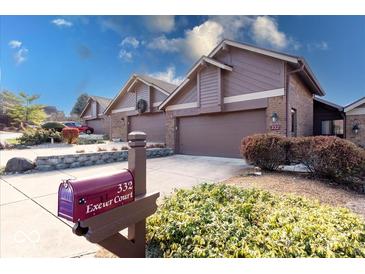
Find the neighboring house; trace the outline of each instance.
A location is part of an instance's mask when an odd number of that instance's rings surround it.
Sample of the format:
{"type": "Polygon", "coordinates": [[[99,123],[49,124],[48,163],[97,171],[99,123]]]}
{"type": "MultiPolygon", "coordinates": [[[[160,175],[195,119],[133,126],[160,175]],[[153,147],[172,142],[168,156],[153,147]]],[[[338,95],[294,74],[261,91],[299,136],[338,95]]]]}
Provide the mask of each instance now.
{"type": "Polygon", "coordinates": [[[133,75],[127,82],[110,104],[105,111],[105,115],[108,115],[111,119],[111,123],[110,134],[111,138],[120,138],[126,142],[128,133],[135,130],[144,131],[147,135],[147,141],[165,143],[165,115],[158,107],[170,94],[176,87],[175,85],[144,75],[133,75]]]}
{"type": "Polygon", "coordinates": [[[313,101],[314,95],[323,96],[325,93],[306,62],[303,58],[260,48],[224,39],[207,57],[202,57],[192,68],[188,73],[186,79],[158,108],[166,112],[166,145],[173,148],[178,153],[197,155],[232,157],[240,157],[240,143],[243,137],[256,133],[276,133],[288,136],[305,136],[313,134],[313,101]]]}
{"type": "Polygon", "coordinates": [[[343,138],[344,136],[344,127],[345,115],[343,107],[333,103],[325,100],[321,98],[315,97],[314,100],[314,124],[313,131],[314,135],[320,135],[335,136],[343,138]]]}
{"type": "Polygon", "coordinates": [[[94,129],[94,134],[109,134],[110,128],[110,118],[103,114],[105,110],[109,104],[112,100],[108,98],[97,96],[90,96],[85,107],[81,113],[80,117],[86,124],[94,129]]]}
{"type": "Polygon", "coordinates": [[[345,138],[365,148],[365,97],[364,97],[344,107],[344,111],[346,116],[345,121],[345,138]]]}

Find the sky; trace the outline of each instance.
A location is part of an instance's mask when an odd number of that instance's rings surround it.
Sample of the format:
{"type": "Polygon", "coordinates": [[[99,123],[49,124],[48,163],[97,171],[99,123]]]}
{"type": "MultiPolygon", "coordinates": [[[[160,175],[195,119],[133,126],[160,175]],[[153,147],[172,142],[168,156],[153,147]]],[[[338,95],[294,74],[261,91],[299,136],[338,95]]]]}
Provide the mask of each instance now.
{"type": "Polygon", "coordinates": [[[201,55],[207,55],[222,39],[227,38],[304,57],[307,61],[326,93],[325,99],[341,105],[345,105],[365,95],[365,16],[264,16],[0,16],[0,56],[1,76],[0,89],[40,95],[39,103],[54,106],[68,114],[79,95],[85,93],[113,98],[133,73],[145,74],[177,84],[182,81],[186,73],[201,55]]]}

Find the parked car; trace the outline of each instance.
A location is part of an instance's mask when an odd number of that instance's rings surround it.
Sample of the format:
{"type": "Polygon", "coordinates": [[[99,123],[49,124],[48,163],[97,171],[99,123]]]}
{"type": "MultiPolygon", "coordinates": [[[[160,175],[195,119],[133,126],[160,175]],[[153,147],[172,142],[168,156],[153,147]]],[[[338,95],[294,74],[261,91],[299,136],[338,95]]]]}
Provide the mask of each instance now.
{"type": "Polygon", "coordinates": [[[94,130],[93,128],[86,125],[82,125],[81,123],[72,121],[67,121],[69,122],[63,122],[63,124],[67,127],[77,128],[79,131],[87,134],[91,134],[95,131],[94,130]]]}

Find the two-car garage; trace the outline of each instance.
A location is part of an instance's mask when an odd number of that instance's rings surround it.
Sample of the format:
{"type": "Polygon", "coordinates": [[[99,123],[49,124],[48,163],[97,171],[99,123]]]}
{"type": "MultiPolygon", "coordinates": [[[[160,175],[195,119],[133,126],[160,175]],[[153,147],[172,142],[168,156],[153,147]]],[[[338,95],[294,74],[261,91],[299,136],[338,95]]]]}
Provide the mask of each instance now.
{"type": "Polygon", "coordinates": [[[148,142],[165,143],[165,117],[164,113],[160,112],[161,113],[147,114],[137,115],[129,117],[129,132],[134,131],[142,131],[146,133],[148,142]]]}
{"type": "Polygon", "coordinates": [[[177,151],[182,154],[211,156],[228,157],[240,157],[240,144],[243,137],[256,133],[264,133],[266,130],[266,120],[265,109],[259,109],[257,110],[250,110],[237,112],[213,114],[183,117],[178,118],[178,130],[177,151]]]}

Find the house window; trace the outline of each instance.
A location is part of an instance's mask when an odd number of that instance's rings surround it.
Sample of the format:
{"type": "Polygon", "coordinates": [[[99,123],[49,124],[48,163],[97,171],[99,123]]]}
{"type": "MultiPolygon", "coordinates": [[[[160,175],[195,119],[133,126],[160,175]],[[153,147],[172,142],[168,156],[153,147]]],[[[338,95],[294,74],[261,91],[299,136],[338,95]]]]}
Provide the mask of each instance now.
{"type": "Polygon", "coordinates": [[[321,134],[324,135],[329,135],[342,136],[344,131],[344,124],[343,120],[326,120],[321,122],[321,134]]]}
{"type": "Polygon", "coordinates": [[[297,113],[296,109],[292,108],[291,111],[291,136],[297,136],[297,113]]]}

